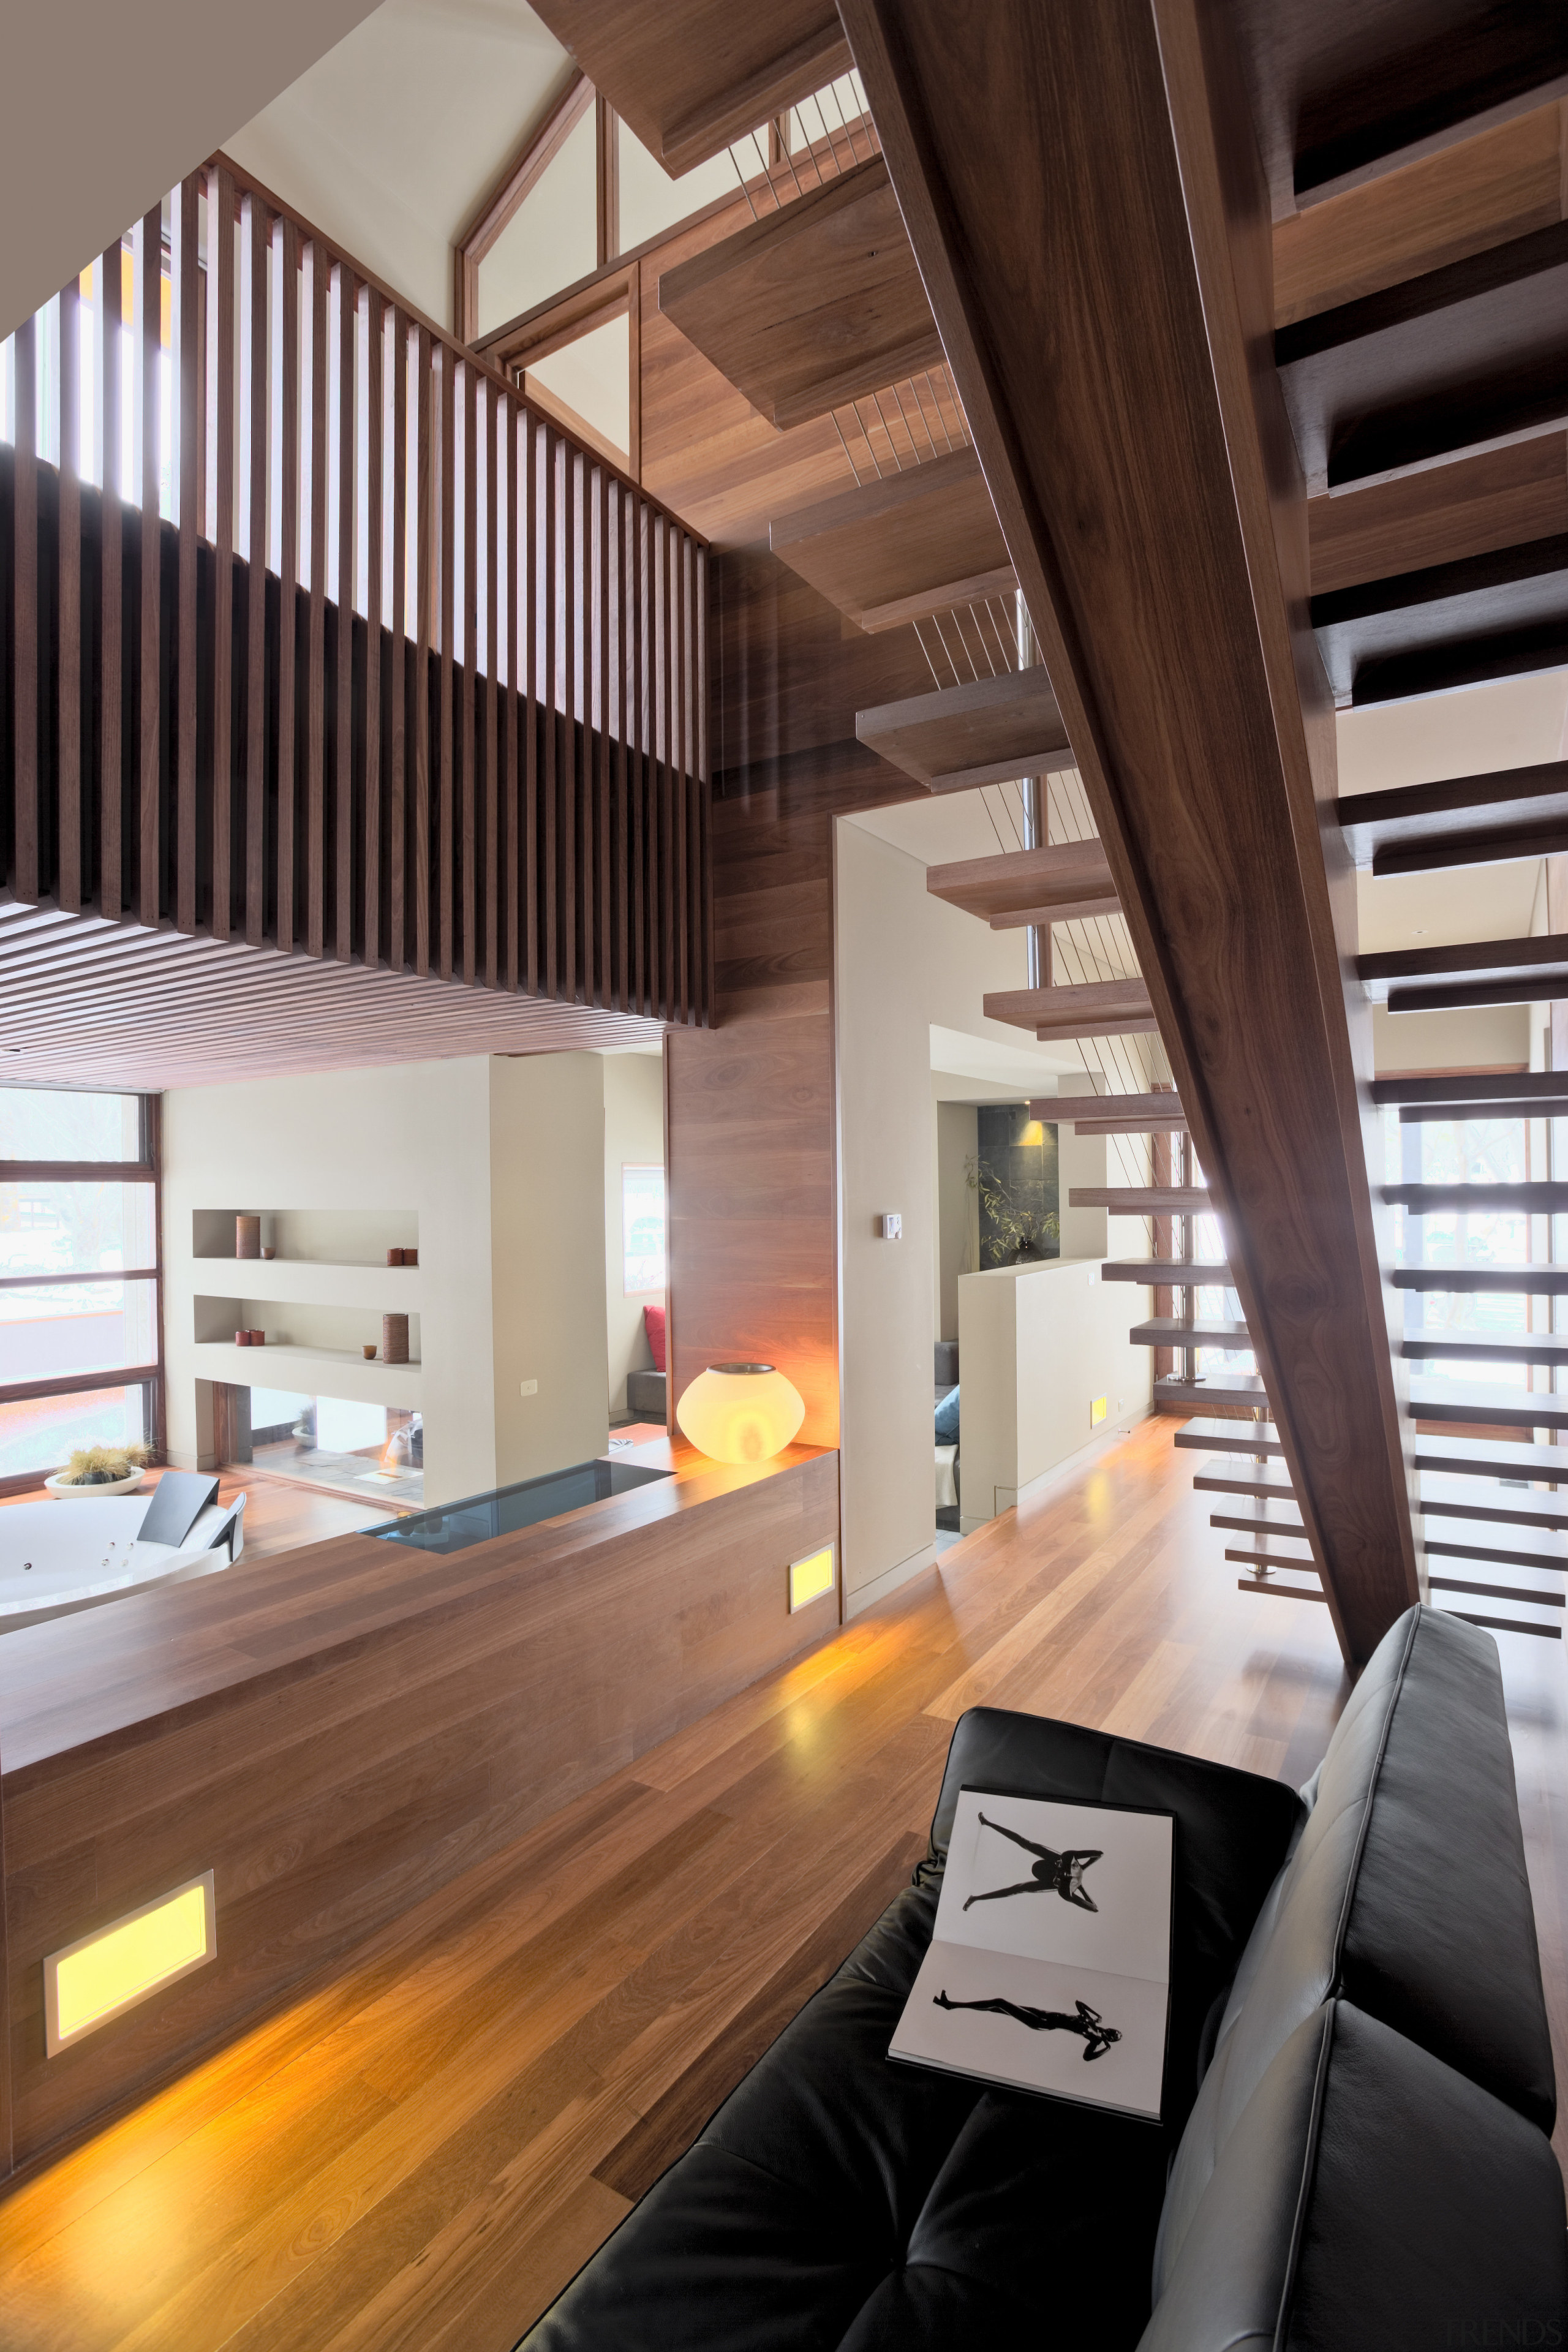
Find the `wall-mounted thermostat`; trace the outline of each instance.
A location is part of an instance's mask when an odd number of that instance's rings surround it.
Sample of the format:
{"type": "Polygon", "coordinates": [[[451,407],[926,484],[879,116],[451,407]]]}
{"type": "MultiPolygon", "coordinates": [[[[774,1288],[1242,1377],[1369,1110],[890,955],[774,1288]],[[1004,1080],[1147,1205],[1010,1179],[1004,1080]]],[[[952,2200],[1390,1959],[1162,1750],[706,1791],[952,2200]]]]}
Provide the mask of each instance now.
{"type": "Polygon", "coordinates": [[[901,1213],[889,1213],[881,1215],[879,1220],[879,1238],[889,1241],[901,1240],[902,1229],[901,1213]]]}

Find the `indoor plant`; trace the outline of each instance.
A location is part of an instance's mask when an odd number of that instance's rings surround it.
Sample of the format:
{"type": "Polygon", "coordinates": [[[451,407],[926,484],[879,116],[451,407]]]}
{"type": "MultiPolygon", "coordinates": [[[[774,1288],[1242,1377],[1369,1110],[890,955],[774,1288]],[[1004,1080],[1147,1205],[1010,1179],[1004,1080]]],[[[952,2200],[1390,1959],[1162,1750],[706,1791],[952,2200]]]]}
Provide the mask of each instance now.
{"type": "Polygon", "coordinates": [[[61,1470],[45,1479],[46,1487],[57,1499],[94,1498],[132,1492],[140,1485],[142,1471],[150,1458],[150,1449],[143,1444],[126,1445],[94,1445],[75,1449],[61,1470]]]}

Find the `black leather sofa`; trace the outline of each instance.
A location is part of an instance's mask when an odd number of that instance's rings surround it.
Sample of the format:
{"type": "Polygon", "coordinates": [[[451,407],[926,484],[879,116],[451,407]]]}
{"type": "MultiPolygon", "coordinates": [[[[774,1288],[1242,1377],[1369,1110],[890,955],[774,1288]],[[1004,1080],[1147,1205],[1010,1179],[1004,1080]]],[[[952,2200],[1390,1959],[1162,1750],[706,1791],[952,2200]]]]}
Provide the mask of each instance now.
{"type": "Polygon", "coordinates": [[[525,2338],[530,2352],[942,2352],[1137,2347],[1152,2352],[1438,2352],[1438,2347],[1568,2346],[1568,2252],[1562,2178],[1552,2149],[1553,2072],[1495,1643],[1457,1619],[1414,1608],[1392,1630],[1358,1681],[1319,1771],[1300,1796],[1279,1782],[1064,1724],[982,1707],[956,1726],[926,1856],[913,1882],[525,2338]],[[1166,2122],[1160,2128],[891,2064],[885,2052],[930,1935],[958,1792],[963,1784],[1171,1809],[1177,1818],[1178,1876],[1166,2122]]]}

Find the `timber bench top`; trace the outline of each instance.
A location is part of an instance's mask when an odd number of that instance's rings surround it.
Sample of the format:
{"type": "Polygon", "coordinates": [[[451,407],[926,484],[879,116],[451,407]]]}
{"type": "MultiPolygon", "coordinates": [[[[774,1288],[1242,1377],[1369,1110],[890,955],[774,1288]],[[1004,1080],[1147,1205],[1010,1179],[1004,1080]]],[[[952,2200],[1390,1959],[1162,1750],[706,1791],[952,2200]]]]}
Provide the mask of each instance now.
{"type": "Polygon", "coordinates": [[[589,1555],[628,1545],[694,1509],[738,1496],[759,1482],[822,1458],[825,1449],[795,1444],[765,1465],[714,1465],[680,1440],[661,1439],[622,1452],[616,1460],[672,1470],[672,1475],[451,1555],[430,1556],[357,1532],[18,1631],[0,1643],[0,1765],[7,1793],[106,1744],[132,1748],[175,1713],[199,1714],[244,1684],[272,1685],[318,1674],[422,1613],[482,1606],[487,1589],[524,1570],[542,1582],[566,1576],[589,1555]]]}

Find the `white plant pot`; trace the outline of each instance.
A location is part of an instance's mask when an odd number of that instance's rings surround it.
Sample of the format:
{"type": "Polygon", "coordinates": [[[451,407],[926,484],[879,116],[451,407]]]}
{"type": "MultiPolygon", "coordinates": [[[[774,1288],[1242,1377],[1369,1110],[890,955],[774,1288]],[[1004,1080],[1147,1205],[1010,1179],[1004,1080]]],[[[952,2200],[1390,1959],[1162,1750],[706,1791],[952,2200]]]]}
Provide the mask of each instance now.
{"type": "Polygon", "coordinates": [[[64,1481],[58,1475],[48,1475],[44,1483],[48,1493],[57,1499],[65,1500],[75,1499],[90,1500],[131,1493],[140,1486],[144,1474],[140,1468],[120,1480],[92,1484],[79,1484],[64,1481]]]}

